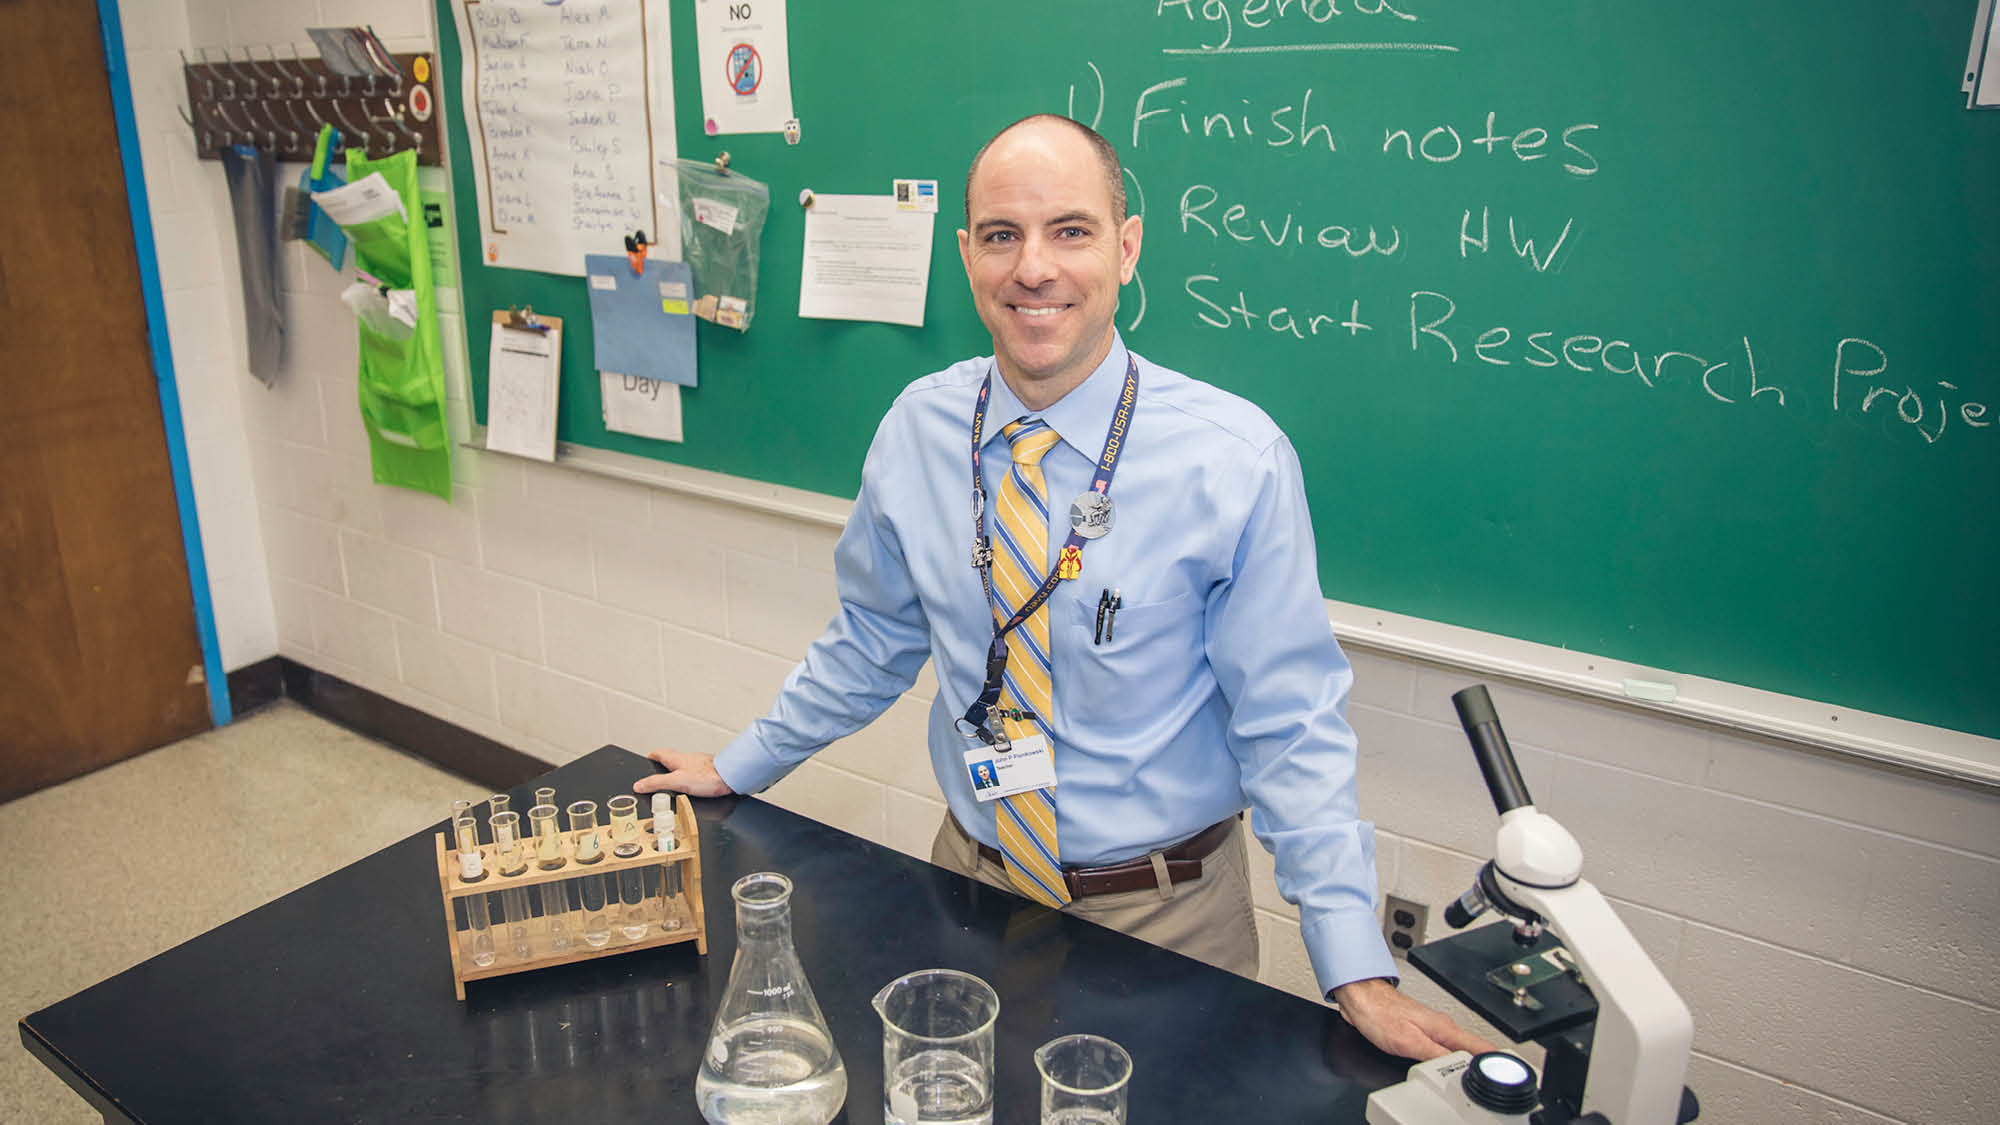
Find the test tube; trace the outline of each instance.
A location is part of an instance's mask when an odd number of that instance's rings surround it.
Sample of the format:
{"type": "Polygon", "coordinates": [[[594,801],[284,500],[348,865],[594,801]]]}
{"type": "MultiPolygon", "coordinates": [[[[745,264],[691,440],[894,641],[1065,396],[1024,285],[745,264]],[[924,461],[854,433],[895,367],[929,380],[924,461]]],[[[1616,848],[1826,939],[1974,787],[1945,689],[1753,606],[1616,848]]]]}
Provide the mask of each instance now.
{"type": "Polygon", "coordinates": [[[601,832],[597,824],[597,807],[595,801],[581,800],[569,804],[567,811],[571,829],[576,835],[574,859],[577,863],[587,865],[599,862],[603,859],[601,832]]]}
{"type": "Polygon", "coordinates": [[[511,806],[511,797],[505,793],[494,793],[487,798],[489,839],[497,841],[497,836],[492,835],[492,827],[494,819],[500,815],[509,811],[511,806]]]}
{"type": "Polygon", "coordinates": [[[554,787],[540,787],[534,791],[534,805],[539,806],[547,806],[556,807],[555,792],[554,787]]]}
{"type": "MultiPolygon", "coordinates": [[[[519,814],[509,810],[493,814],[489,820],[494,833],[496,865],[502,878],[520,875],[526,871],[528,862],[527,850],[519,834],[519,814]]],[[[531,909],[526,888],[515,887],[503,891],[502,898],[515,958],[526,961],[533,956],[529,932],[531,909]]]]}
{"type": "Polygon", "coordinates": [[[613,843],[613,854],[621,858],[637,857],[643,850],[637,807],[637,797],[628,793],[608,798],[606,806],[610,821],[610,832],[613,843]]]}
{"type": "MultiPolygon", "coordinates": [[[[650,905],[644,892],[643,872],[637,867],[627,867],[617,873],[616,882],[619,904],[617,912],[620,931],[627,940],[636,941],[644,937],[651,923],[650,905]]],[[[614,855],[621,858],[635,858],[644,852],[636,795],[624,794],[609,798],[607,804],[614,855]]]]}
{"type": "MultiPolygon", "coordinates": [[[[467,913],[468,926],[463,939],[466,953],[475,965],[482,967],[490,966],[496,958],[488,921],[486,895],[482,893],[463,898],[467,913]]],[[[482,854],[478,844],[476,820],[468,813],[454,821],[460,879],[464,883],[478,883],[486,878],[482,854]]]]}
{"type": "Polygon", "coordinates": [[[564,838],[557,824],[558,811],[553,805],[536,805],[528,811],[535,843],[535,858],[537,867],[541,870],[558,870],[567,864],[564,838]]]}
{"type": "Polygon", "coordinates": [[[458,833],[459,822],[469,816],[472,804],[469,800],[461,799],[452,801],[451,810],[451,815],[447,822],[446,841],[448,847],[455,851],[457,847],[456,837],[458,833]]]}
{"type": "Polygon", "coordinates": [[[520,838],[519,825],[520,814],[510,811],[502,811],[491,816],[490,825],[493,831],[496,864],[502,876],[514,876],[525,872],[527,865],[527,854],[520,838]]]}
{"type": "MultiPolygon", "coordinates": [[[[604,882],[602,876],[589,876],[578,881],[584,915],[582,929],[584,940],[593,947],[603,947],[611,937],[604,882]]],[[[587,866],[601,862],[604,858],[595,802],[583,799],[568,806],[569,821],[576,836],[575,863],[587,866]]]]}
{"type": "MultiPolygon", "coordinates": [[[[661,866],[660,902],[656,911],[663,930],[669,932],[680,930],[683,924],[680,914],[679,899],[682,887],[679,862],[671,862],[661,866]]],[[[678,846],[673,796],[669,793],[657,791],[652,798],[652,812],[656,852],[663,854],[676,850],[678,846]]]]}
{"type": "MultiPolygon", "coordinates": [[[[558,810],[551,804],[542,803],[531,808],[529,814],[534,835],[537,867],[542,870],[557,870],[566,865],[564,838],[557,826],[558,810]]],[[[540,898],[554,953],[568,952],[570,944],[566,925],[568,910],[563,884],[545,883],[540,885],[540,898]]]]}

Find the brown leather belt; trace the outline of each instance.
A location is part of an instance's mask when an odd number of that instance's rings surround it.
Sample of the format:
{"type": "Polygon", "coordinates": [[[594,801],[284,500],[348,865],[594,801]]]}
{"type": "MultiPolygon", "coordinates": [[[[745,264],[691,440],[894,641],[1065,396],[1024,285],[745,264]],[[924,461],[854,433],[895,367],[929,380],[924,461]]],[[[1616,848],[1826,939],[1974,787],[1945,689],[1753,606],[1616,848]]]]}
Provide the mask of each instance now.
{"type": "MultiPolygon", "coordinates": [[[[1063,873],[1071,898],[1078,898],[1159,888],[1150,854],[1117,864],[1087,868],[1065,867],[1063,873]]],[[[1228,837],[1238,818],[1232,816],[1161,852],[1170,882],[1177,884],[1200,878],[1204,862],[1228,837]]],[[[977,849],[981,856],[1004,868],[1004,856],[996,849],[980,842],[977,849]]]]}

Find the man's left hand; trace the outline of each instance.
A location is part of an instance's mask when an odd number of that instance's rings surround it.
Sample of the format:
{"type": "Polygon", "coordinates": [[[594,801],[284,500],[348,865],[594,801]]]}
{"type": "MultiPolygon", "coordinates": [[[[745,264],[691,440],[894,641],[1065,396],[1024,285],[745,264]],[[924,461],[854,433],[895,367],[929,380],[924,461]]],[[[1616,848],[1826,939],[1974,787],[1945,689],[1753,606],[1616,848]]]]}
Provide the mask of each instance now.
{"type": "Polygon", "coordinates": [[[1400,992],[1389,980],[1378,978],[1350,982],[1336,988],[1333,995],[1342,1017],[1379,1049],[1421,1062],[1459,1049],[1477,1054],[1497,1049],[1479,1037],[1459,1027],[1449,1016],[1430,1008],[1400,992]]]}

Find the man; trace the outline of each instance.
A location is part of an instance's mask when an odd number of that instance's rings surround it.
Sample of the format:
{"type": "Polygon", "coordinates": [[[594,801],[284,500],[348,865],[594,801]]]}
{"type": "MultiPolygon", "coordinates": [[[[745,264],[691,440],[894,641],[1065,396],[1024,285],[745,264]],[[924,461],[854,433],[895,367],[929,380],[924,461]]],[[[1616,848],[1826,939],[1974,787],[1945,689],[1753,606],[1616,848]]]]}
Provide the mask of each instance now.
{"type": "Polygon", "coordinates": [[[961,254],[977,309],[992,336],[995,356],[966,361],[909,385],[883,419],[866,460],[861,491],[835,553],[841,611],[786,683],[773,709],[715,757],[655,750],[668,772],[635,785],[705,796],[758,791],[888,707],[932,658],[939,682],[928,734],[933,766],[950,807],[932,857],[939,864],[1252,977],[1258,960],[1240,812],[1251,806],[1259,839],[1276,854],[1280,892],[1300,906],[1300,928],[1322,988],[1377,1047],[1415,1059],[1488,1045],[1399,992],[1374,913],[1373,828],[1356,818],[1354,737],[1343,716],[1351,672],[1325,618],[1301,477],[1290,442],[1250,403],[1128,354],[1113,324],[1120,286],[1131,279],[1141,249],[1142,219],[1127,214],[1116,152],[1091,129],[1047,114],[1012,124],[980,150],[968,174],[961,254]],[[974,792],[967,765],[989,759],[1003,784],[974,792]]]}

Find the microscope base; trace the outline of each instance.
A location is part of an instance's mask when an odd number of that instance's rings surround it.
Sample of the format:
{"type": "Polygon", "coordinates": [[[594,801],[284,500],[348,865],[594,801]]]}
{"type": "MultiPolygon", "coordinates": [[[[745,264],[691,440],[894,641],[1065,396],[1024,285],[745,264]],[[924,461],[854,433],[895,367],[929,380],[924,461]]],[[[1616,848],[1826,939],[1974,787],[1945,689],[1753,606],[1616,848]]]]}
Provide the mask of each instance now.
{"type": "Polygon", "coordinates": [[[1413,1066],[1405,1082],[1377,1091],[1369,1097],[1364,1119],[1370,1125],[1526,1125],[1530,1116],[1498,1113],[1475,1104],[1462,1089],[1463,1077],[1473,1058],[1468,1052],[1459,1051],[1413,1066]]]}

